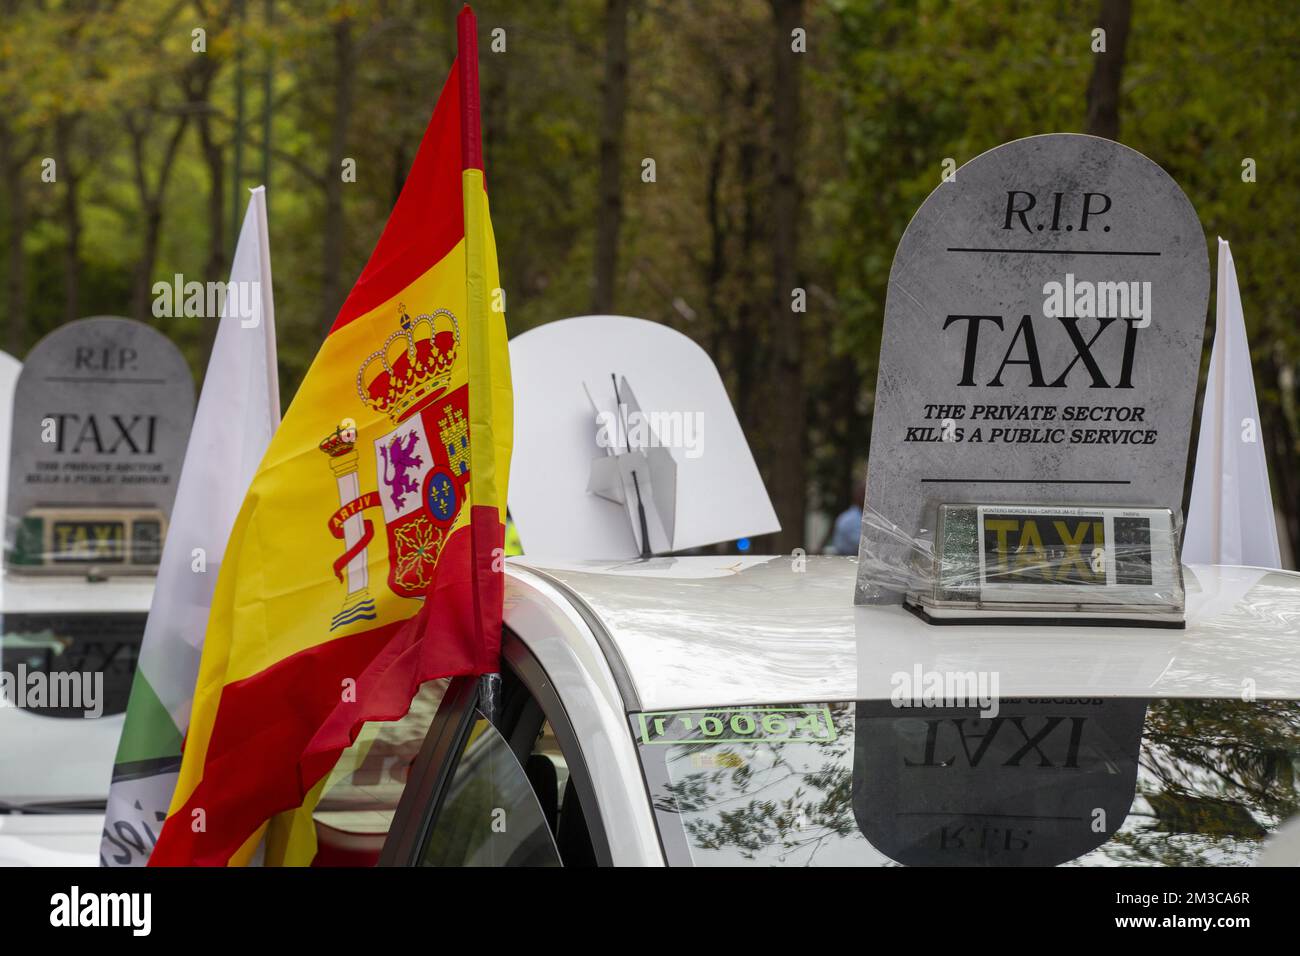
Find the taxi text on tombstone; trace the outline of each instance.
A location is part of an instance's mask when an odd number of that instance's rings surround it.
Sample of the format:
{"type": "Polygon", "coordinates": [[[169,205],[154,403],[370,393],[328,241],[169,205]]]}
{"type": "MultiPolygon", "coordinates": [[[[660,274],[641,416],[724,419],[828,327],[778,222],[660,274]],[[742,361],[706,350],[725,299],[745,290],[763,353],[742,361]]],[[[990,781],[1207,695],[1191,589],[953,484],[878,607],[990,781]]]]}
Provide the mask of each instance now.
{"type": "Polygon", "coordinates": [[[73,322],[50,333],[33,348],[21,372],[14,398],[5,546],[6,566],[15,571],[57,570],[66,573],[90,568],[107,573],[153,572],[156,568],[193,420],[195,399],[193,379],[184,357],[168,337],[140,322],[117,317],[96,317],[73,322]]]}
{"type": "Polygon", "coordinates": [[[979,155],[931,193],[900,240],[890,275],[876,391],[861,556],[855,603],[897,603],[902,595],[872,578],[869,568],[907,562],[911,540],[925,539],[925,515],[939,503],[1082,504],[1180,508],[1209,288],[1207,245],[1193,206],[1172,178],[1144,155],[1109,140],[1074,134],[1051,134],[1014,141],[979,155]],[[898,528],[893,534],[877,533],[888,521],[898,528]]]}

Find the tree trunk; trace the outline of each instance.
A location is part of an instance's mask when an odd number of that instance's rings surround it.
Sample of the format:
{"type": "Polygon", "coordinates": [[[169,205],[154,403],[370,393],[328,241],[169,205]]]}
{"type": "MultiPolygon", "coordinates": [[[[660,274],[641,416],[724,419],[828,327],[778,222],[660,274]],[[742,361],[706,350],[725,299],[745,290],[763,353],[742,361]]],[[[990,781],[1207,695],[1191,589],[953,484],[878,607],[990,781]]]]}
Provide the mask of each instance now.
{"type": "Polygon", "coordinates": [[[762,121],[755,115],[759,83],[751,75],[741,91],[742,130],[738,146],[737,173],[741,202],[741,217],[736,284],[741,291],[737,297],[734,320],[731,329],[731,352],[735,366],[735,400],[739,418],[759,460],[766,461],[768,456],[763,442],[766,434],[763,424],[764,410],[756,399],[762,395],[755,387],[765,361],[764,335],[754,314],[764,311],[765,302],[758,300],[753,251],[758,242],[758,196],[757,175],[761,149],[757,134],[762,121]]]}
{"type": "MultiPolygon", "coordinates": [[[[229,264],[226,257],[225,205],[224,190],[225,179],[224,150],[214,137],[205,89],[203,103],[197,119],[201,148],[208,173],[209,189],[207,204],[208,232],[208,249],[203,275],[207,281],[227,281],[229,264]]],[[[219,325],[218,320],[203,323],[200,339],[202,354],[202,369],[207,370],[219,325]]]]}
{"type": "Polygon", "coordinates": [[[393,164],[392,169],[392,182],[389,208],[394,208],[405,184],[411,161],[408,157],[407,143],[399,139],[394,145],[392,155],[393,164]]]}
{"type": "Polygon", "coordinates": [[[1273,461],[1272,477],[1274,502],[1281,507],[1283,527],[1294,561],[1300,561],[1300,482],[1291,466],[1294,460],[1297,439],[1286,411],[1294,397],[1284,394],[1294,380],[1294,376],[1283,371],[1284,357],[1275,352],[1256,364],[1263,395],[1276,395],[1276,400],[1266,400],[1261,405],[1261,428],[1265,433],[1268,457],[1273,461]]]}
{"type": "Polygon", "coordinates": [[[1094,53],[1095,64],[1087,92],[1087,133],[1114,140],[1119,138],[1119,107],[1121,83],[1131,16],[1131,0],[1101,0],[1098,24],[1105,32],[1106,49],[1104,53],[1094,53]]]}
{"type": "MultiPolygon", "coordinates": [[[[201,151],[208,178],[207,212],[208,228],[208,245],[203,274],[205,281],[227,281],[229,262],[226,251],[225,186],[224,146],[215,137],[213,127],[214,108],[210,98],[212,85],[218,71],[217,61],[205,57],[198,60],[191,74],[182,84],[187,103],[195,118],[201,151]]],[[[207,369],[220,322],[210,320],[202,325],[199,338],[201,353],[201,369],[207,369]]]]}
{"type": "Polygon", "coordinates": [[[205,265],[205,276],[210,281],[223,281],[227,279],[228,264],[226,249],[224,180],[225,172],[223,147],[214,139],[209,112],[199,112],[198,128],[203,156],[209,180],[209,193],[207,201],[208,231],[208,250],[205,265]]]}
{"type": "MultiPolygon", "coordinates": [[[[183,115],[176,119],[160,159],[156,182],[150,186],[147,167],[148,140],[151,123],[147,122],[142,126],[128,113],[126,124],[131,140],[137,193],[144,222],[144,232],[140,257],[135,271],[132,307],[132,316],[147,322],[152,318],[152,294],[153,276],[162,229],[166,189],[188,121],[188,115],[183,115]]],[[[151,104],[147,112],[156,112],[156,104],[151,104]]]]}
{"type": "Polygon", "coordinates": [[[768,435],[767,485],[783,530],[772,540],[774,550],[783,554],[803,545],[806,502],[806,475],[805,400],[802,361],[802,313],[792,311],[792,292],[798,285],[797,265],[800,194],[797,171],[801,113],[802,54],[792,51],[792,32],[802,24],[803,0],[770,0],[774,15],[772,152],[774,179],[771,201],[773,284],[769,309],[768,349],[769,363],[763,387],[768,409],[763,426],[768,435]]]}
{"type": "Polygon", "coordinates": [[[325,202],[324,244],[322,262],[324,271],[321,296],[320,329],[326,335],[332,326],[343,300],[343,242],[345,225],[343,199],[342,164],[346,155],[355,84],[356,57],[351,18],[344,17],[337,22],[333,30],[336,74],[334,89],[334,119],[331,135],[329,166],[325,171],[325,202]]]}
{"type": "Polygon", "coordinates": [[[628,0],[607,0],[605,20],[606,32],[605,67],[601,132],[599,148],[599,176],[596,233],[594,288],[592,310],[596,314],[608,314],[614,311],[616,293],[618,248],[622,214],[622,197],[621,188],[624,157],[624,131],[627,96],[628,57],[627,42],[628,0]]]}
{"type": "MultiPolygon", "coordinates": [[[[722,211],[720,195],[723,173],[726,163],[726,135],[719,135],[710,155],[705,207],[709,230],[709,255],[704,277],[705,299],[710,325],[710,353],[718,363],[722,362],[724,337],[727,321],[721,288],[726,271],[726,247],[727,231],[722,211]]],[[[719,368],[723,375],[727,376],[727,370],[719,368]]],[[[721,101],[725,107],[725,95],[721,101]]]]}
{"type": "Polygon", "coordinates": [[[7,251],[5,308],[6,314],[5,344],[10,354],[22,359],[27,335],[27,308],[28,304],[27,263],[23,242],[28,224],[27,177],[33,173],[24,166],[35,156],[27,157],[17,146],[13,133],[4,118],[0,116],[0,168],[3,172],[7,186],[7,222],[6,237],[7,251]]]}
{"type": "Polygon", "coordinates": [[[82,230],[79,197],[79,180],[72,158],[75,149],[74,138],[77,115],[59,116],[55,124],[55,151],[58,181],[62,184],[61,212],[66,235],[63,252],[64,322],[70,322],[80,318],[80,242],[82,230]]]}
{"type": "Polygon", "coordinates": [[[152,317],[152,299],[153,275],[156,264],[158,245],[161,236],[162,220],[162,210],[160,206],[151,202],[146,204],[144,212],[144,227],[141,254],[137,264],[131,315],[139,320],[149,322],[152,317]]]}

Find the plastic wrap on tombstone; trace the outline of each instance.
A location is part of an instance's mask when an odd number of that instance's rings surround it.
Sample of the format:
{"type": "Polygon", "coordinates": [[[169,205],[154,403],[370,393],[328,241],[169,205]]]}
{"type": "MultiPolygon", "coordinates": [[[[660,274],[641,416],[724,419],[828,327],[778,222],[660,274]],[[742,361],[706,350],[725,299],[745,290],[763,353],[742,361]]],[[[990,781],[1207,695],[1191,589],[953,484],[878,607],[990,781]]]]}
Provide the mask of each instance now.
{"type": "Polygon", "coordinates": [[[924,502],[922,523],[913,535],[870,506],[863,516],[864,546],[859,559],[859,584],[870,598],[888,594],[902,594],[904,604],[935,623],[995,618],[1037,620],[1053,617],[1160,626],[1181,625],[1185,607],[1185,593],[1179,557],[1182,514],[1161,508],[1063,505],[956,504],[932,499],[924,502]]]}

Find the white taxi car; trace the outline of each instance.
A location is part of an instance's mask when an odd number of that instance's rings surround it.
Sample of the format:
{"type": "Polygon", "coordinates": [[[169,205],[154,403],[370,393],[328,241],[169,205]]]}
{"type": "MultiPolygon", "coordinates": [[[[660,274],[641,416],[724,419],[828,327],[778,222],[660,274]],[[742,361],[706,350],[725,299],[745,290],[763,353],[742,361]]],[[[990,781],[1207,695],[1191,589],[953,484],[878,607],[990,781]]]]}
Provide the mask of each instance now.
{"type": "Polygon", "coordinates": [[[1186,629],[926,624],[900,607],[853,607],[855,558],[691,557],[596,563],[546,562],[527,555],[508,562],[502,693],[492,716],[480,711],[478,681],[464,678],[428,683],[410,714],[397,724],[371,725],[335,771],[316,814],[320,865],[1120,865],[1294,863],[1295,843],[1272,838],[1300,810],[1300,574],[1250,568],[1186,567],[1186,629]]]}
{"type": "Polygon", "coordinates": [[[0,670],[6,681],[0,701],[0,866],[43,865],[97,865],[107,793],[154,583],[153,576],[91,580],[84,576],[29,576],[5,572],[0,575],[0,670]],[[59,696],[48,693],[59,682],[59,696]]]}

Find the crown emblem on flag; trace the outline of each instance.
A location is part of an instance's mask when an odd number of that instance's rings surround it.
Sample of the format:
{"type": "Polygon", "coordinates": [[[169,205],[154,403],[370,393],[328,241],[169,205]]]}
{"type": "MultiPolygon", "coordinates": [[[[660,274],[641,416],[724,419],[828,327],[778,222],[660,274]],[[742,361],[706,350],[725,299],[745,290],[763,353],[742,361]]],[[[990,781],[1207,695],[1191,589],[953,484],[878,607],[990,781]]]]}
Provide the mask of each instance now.
{"type": "Polygon", "coordinates": [[[354,449],[357,438],[355,423],[350,419],[346,419],[338,425],[334,431],[319,443],[319,449],[330,457],[335,458],[351,453],[354,449]]]}
{"type": "Polygon", "coordinates": [[[441,394],[449,385],[460,342],[459,325],[450,310],[440,309],[411,318],[404,304],[399,304],[399,328],[389,336],[382,347],[371,354],[360,367],[357,377],[357,390],[363,404],[388,415],[394,423],[402,421],[427,400],[441,394]]]}

